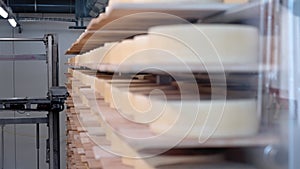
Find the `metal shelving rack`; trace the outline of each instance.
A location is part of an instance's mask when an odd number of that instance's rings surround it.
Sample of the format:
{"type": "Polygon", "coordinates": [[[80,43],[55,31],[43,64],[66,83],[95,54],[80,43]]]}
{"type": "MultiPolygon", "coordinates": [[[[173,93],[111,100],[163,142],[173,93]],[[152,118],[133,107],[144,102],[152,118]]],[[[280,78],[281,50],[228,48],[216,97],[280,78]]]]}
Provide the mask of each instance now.
{"type": "MultiPolygon", "coordinates": [[[[5,111],[9,110],[18,111],[42,111],[47,112],[47,117],[35,118],[10,118],[0,119],[0,125],[4,126],[8,124],[36,124],[36,138],[37,160],[37,168],[39,168],[39,152],[40,144],[39,135],[40,131],[39,126],[41,124],[47,124],[48,128],[47,152],[46,159],[50,169],[60,169],[60,140],[59,113],[64,110],[64,103],[68,95],[67,91],[65,87],[59,87],[59,67],[58,48],[58,44],[56,35],[52,34],[47,34],[42,38],[0,38],[0,41],[5,42],[7,41],[42,42],[45,44],[46,48],[47,57],[43,59],[47,59],[48,81],[48,92],[47,97],[43,98],[14,98],[0,99],[0,111],[5,111]]],[[[2,140],[4,139],[4,135],[2,135],[2,140]]]]}

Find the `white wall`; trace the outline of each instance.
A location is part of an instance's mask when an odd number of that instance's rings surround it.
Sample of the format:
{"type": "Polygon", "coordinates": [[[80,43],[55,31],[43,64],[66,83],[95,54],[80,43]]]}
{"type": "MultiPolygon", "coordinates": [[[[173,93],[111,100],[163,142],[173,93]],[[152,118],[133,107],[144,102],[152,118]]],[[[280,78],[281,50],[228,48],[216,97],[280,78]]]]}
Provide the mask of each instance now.
{"type": "MultiPolygon", "coordinates": [[[[9,97],[23,97],[27,96],[32,97],[45,97],[47,92],[47,86],[46,61],[0,61],[0,98],[9,97]]],[[[0,169],[3,164],[4,169],[32,169],[36,168],[35,129],[35,125],[6,125],[4,128],[4,150],[0,147],[0,169]],[[1,155],[4,151],[4,164],[1,163],[1,155]]],[[[67,57],[63,54],[78,37],[82,32],[78,30],[69,30],[68,26],[74,26],[73,23],[51,22],[32,22],[22,23],[23,31],[20,35],[17,30],[13,30],[5,20],[0,20],[0,37],[25,37],[30,38],[35,37],[39,38],[48,33],[57,33],[59,40],[60,72],[60,85],[64,85],[66,79],[64,75],[68,67],[64,64],[67,60],[67,57]]],[[[45,53],[45,46],[40,42],[0,42],[0,55],[17,54],[32,54],[45,53]]],[[[40,168],[43,169],[47,168],[45,161],[45,156],[47,129],[45,125],[41,125],[41,141],[40,160],[40,168]]],[[[34,113],[34,112],[22,114],[15,112],[0,112],[0,118],[11,117],[22,117],[29,116],[33,117],[38,116],[45,115],[45,113],[34,113]]],[[[65,136],[64,125],[61,131],[61,142],[63,146],[65,143],[65,136]]],[[[62,164],[62,168],[65,168],[65,157],[63,156],[61,160],[62,164]]],[[[64,124],[65,118],[64,113],[61,113],[62,124],[64,124]]],[[[0,126],[0,144],[1,146],[1,136],[2,132],[0,126]]],[[[62,154],[65,154],[65,147],[62,147],[62,154]]]]}

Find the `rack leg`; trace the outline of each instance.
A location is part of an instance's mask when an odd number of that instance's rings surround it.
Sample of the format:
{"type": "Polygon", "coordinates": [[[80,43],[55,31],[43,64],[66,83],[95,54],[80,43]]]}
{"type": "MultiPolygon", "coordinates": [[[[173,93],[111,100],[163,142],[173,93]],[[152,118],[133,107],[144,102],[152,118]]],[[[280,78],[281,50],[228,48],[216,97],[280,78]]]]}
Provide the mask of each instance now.
{"type": "Polygon", "coordinates": [[[4,151],[5,153],[4,146],[4,125],[1,125],[1,151],[2,149],[1,156],[1,169],[4,169],[4,151]]]}
{"type": "Polygon", "coordinates": [[[40,136],[39,127],[39,123],[37,123],[36,126],[36,147],[37,151],[36,149],[37,153],[37,169],[39,169],[39,164],[40,158],[39,157],[40,143],[40,136]]]}
{"type": "Polygon", "coordinates": [[[50,169],[60,169],[60,138],[59,119],[59,112],[49,112],[49,127],[48,125],[49,131],[50,150],[50,169]]]}

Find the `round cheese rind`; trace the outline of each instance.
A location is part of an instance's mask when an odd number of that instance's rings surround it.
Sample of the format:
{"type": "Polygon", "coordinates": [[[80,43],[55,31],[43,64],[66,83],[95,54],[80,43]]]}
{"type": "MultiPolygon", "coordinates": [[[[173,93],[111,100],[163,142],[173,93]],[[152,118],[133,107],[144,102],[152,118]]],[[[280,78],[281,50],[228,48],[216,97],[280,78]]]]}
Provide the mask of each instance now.
{"type": "Polygon", "coordinates": [[[174,25],[153,27],[149,29],[149,44],[150,48],[154,48],[171,52],[175,56],[187,62],[196,63],[200,62],[205,64],[214,63],[229,63],[233,64],[242,63],[258,63],[258,33],[257,28],[251,26],[220,24],[206,24],[191,25],[186,24],[184,25],[174,25]]]}
{"type": "MultiPolygon", "coordinates": [[[[148,96],[137,95],[133,100],[133,106],[138,107],[142,105],[149,106],[150,110],[144,114],[148,113],[151,119],[155,119],[150,115],[156,114],[158,115],[153,122],[149,123],[150,129],[157,134],[162,134],[179,137],[183,136],[194,137],[199,138],[197,137],[208,138],[206,137],[214,138],[235,137],[250,136],[254,135],[258,132],[260,119],[259,113],[257,113],[257,101],[253,99],[218,100],[196,100],[192,99],[188,100],[164,100],[153,98],[148,98],[148,96]]],[[[147,106],[143,109],[147,110],[147,106]]]]}

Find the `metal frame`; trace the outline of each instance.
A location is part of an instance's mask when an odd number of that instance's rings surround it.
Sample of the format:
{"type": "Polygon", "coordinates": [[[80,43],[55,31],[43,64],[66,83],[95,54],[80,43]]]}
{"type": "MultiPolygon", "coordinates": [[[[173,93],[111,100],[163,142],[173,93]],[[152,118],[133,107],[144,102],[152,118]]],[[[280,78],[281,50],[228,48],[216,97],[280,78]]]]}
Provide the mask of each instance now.
{"type": "Polygon", "coordinates": [[[52,34],[47,34],[42,38],[0,38],[0,42],[3,41],[29,41],[27,42],[37,41],[44,42],[46,47],[47,57],[47,67],[48,71],[47,75],[48,79],[48,96],[45,98],[20,98],[4,99],[0,99],[0,111],[9,110],[32,111],[44,111],[48,112],[47,117],[43,118],[20,118],[0,119],[0,125],[3,126],[7,124],[36,124],[36,130],[37,138],[36,142],[37,156],[37,168],[39,168],[39,150],[40,146],[39,141],[39,124],[47,123],[48,129],[48,133],[49,137],[47,141],[47,163],[49,163],[49,169],[60,169],[60,139],[59,114],[64,108],[64,102],[68,95],[67,91],[65,87],[58,87],[59,83],[59,67],[58,48],[58,44],[56,35],[52,34]]]}

